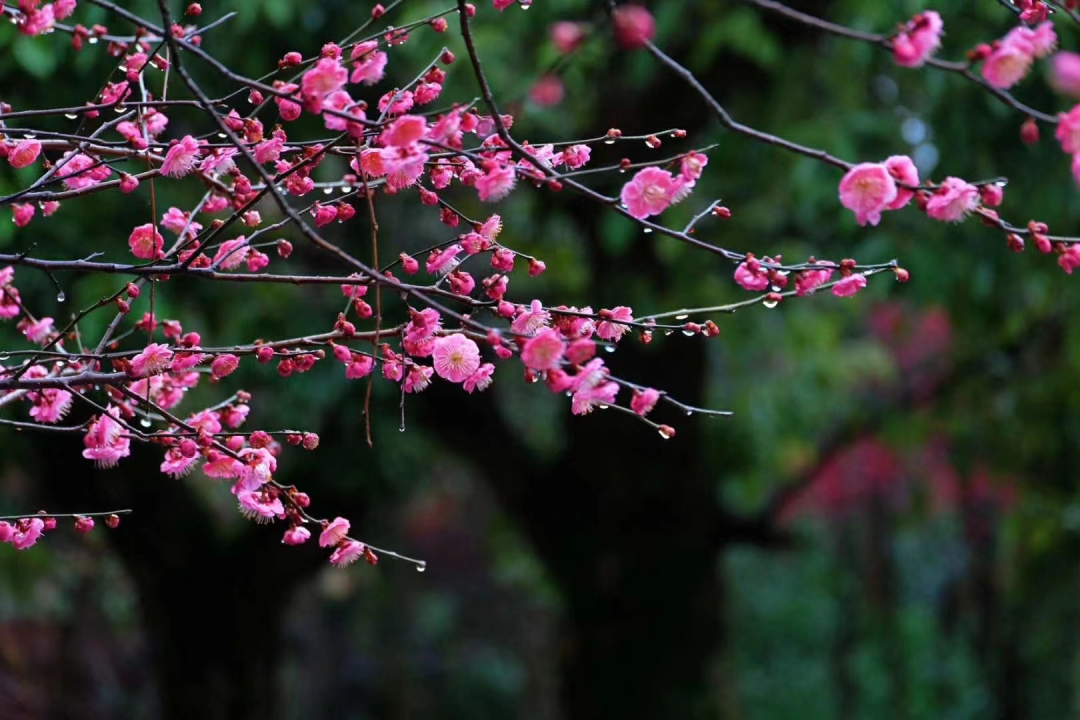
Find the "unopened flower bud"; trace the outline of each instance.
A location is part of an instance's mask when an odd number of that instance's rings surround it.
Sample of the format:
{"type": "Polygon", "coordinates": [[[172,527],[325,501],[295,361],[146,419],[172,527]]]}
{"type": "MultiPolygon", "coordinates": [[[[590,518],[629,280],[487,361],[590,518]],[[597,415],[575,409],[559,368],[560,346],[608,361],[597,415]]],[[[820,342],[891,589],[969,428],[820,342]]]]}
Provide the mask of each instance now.
{"type": "Polygon", "coordinates": [[[1039,141],[1040,134],[1038,126],[1035,120],[1029,117],[1022,124],[1020,130],[1021,141],[1028,145],[1033,145],[1039,141]]]}

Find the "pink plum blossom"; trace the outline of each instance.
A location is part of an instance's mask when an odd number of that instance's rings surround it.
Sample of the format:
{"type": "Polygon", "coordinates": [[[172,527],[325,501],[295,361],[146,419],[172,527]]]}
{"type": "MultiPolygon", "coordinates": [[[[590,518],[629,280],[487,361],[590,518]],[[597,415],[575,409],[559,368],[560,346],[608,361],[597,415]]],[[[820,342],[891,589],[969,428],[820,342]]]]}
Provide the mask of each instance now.
{"type": "Polygon", "coordinates": [[[862,226],[869,224],[875,226],[879,223],[882,211],[888,209],[889,204],[896,200],[898,192],[895,181],[884,164],[863,163],[855,166],[844,175],[839,186],[839,194],[841,203],[856,214],[856,221],[862,226]]]}
{"type": "Polygon", "coordinates": [[[624,306],[618,306],[609,311],[601,311],[601,322],[597,323],[595,332],[597,336],[604,340],[618,341],[625,333],[630,331],[630,326],[623,323],[633,322],[632,308],[624,306]]]}
{"type": "Polygon", "coordinates": [[[43,317],[35,322],[25,321],[26,325],[20,324],[20,327],[26,338],[31,342],[37,344],[45,344],[54,330],[53,318],[49,317],[43,317]]]}
{"type": "Polygon", "coordinates": [[[1065,153],[1070,154],[1080,153],[1080,105],[1076,105],[1066,113],[1058,113],[1059,122],[1055,132],[1055,136],[1065,153]]]}
{"type": "Polygon", "coordinates": [[[47,388],[38,392],[33,405],[29,412],[30,417],[39,423],[57,423],[70,411],[72,404],[72,394],[66,390],[54,388],[47,388]]]}
{"type": "Polygon", "coordinates": [[[337,567],[343,567],[353,563],[365,554],[365,548],[364,544],[358,541],[349,539],[338,545],[335,549],[330,558],[330,562],[337,567]]]}
{"type": "Polygon", "coordinates": [[[515,185],[516,177],[513,167],[501,165],[494,163],[485,163],[485,173],[475,181],[480,200],[494,202],[502,199],[508,195],[515,185]]]}
{"type": "Polygon", "coordinates": [[[1063,252],[1058,256],[1058,264],[1066,273],[1071,275],[1074,269],[1080,266],[1080,245],[1074,243],[1067,246],[1063,252]]]}
{"type": "Polygon", "coordinates": [[[198,163],[200,151],[199,143],[193,136],[187,135],[177,143],[171,146],[167,152],[161,167],[161,173],[166,176],[178,178],[186,175],[193,171],[198,163]]]}
{"type": "Polygon", "coordinates": [[[301,526],[291,526],[284,534],[282,541],[283,544],[294,546],[306,543],[312,535],[308,529],[301,526]]]}
{"type": "Polygon", "coordinates": [[[849,297],[854,295],[862,289],[866,287],[867,282],[865,276],[858,273],[854,273],[838,281],[832,288],[832,293],[838,297],[849,297]]]}
{"type": "Polygon", "coordinates": [[[130,374],[135,377],[146,377],[160,374],[168,370],[172,364],[173,354],[166,344],[155,343],[149,345],[131,360],[130,374]]]}
{"type": "Polygon", "coordinates": [[[116,466],[119,460],[130,455],[130,438],[122,436],[124,430],[118,421],[121,412],[118,407],[109,405],[104,414],[100,415],[89,427],[84,438],[84,446],[83,457],[96,462],[99,468],[110,468],[116,466]]]}
{"type": "Polygon", "coordinates": [[[1053,56],[1050,62],[1050,83],[1056,92],[1076,98],[1080,98],[1080,54],[1072,52],[1059,52],[1053,56]]]}
{"type": "Polygon", "coordinates": [[[680,174],[687,180],[695,181],[701,177],[704,168],[708,163],[708,157],[704,154],[692,151],[683,157],[680,162],[680,174]]]}
{"type": "Polygon", "coordinates": [[[412,115],[403,115],[395,120],[392,124],[383,131],[379,139],[386,147],[406,147],[414,143],[423,137],[426,131],[426,121],[423,117],[412,115]]]}
{"type": "Polygon", "coordinates": [[[649,11],[641,5],[628,3],[616,7],[611,13],[612,26],[617,44],[623,49],[632,50],[644,47],[655,35],[655,21],[649,11]]]}
{"type": "Polygon", "coordinates": [[[549,28],[549,35],[558,52],[562,54],[573,53],[586,37],[586,31],[580,23],[561,21],[552,24],[549,28]]]}
{"type": "Polygon", "coordinates": [[[384,76],[388,58],[385,52],[377,51],[379,44],[377,39],[360,43],[354,47],[349,58],[354,61],[352,73],[349,78],[349,82],[354,84],[362,82],[366,85],[372,85],[380,81],[384,76]]]}
{"type": "Polygon", "coordinates": [[[591,154],[591,148],[583,144],[576,144],[567,148],[563,152],[563,162],[571,169],[577,169],[582,167],[589,161],[591,154]]]}
{"type": "Polygon", "coordinates": [[[213,376],[219,378],[223,378],[233,373],[237,368],[239,364],[239,359],[236,355],[230,354],[223,354],[214,358],[211,365],[213,376]]]}
{"type": "Polygon", "coordinates": [[[181,449],[177,447],[167,449],[165,458],[160,467],[161,472],[174,478],[178,479],[187,475],[194,469],[199,457],[196,453],[189,457],[184,455],[181,449]]]}
{"type": "Polygon", "coordinates": [[[475,391],[484,391],[490,386],[493,380],[494,365],[490,363],[484,363],[471,375],[464,381],[463,388],[467,393],[471,393],[475,391]]]}
{"type": "Polygon", "coordinates": [[[982,71],[983,77],[994,87],[1001,89],[1008,89],[1024,78],[1030,69],[1035,58],[1047,56],[1056,47],[1057,39],[1051,23],[1045,22],[1033,29],[1022,26],[1015,27],[1001,40],[995,44],[990,54],[983,62],[982,71]]]}
{"type": "Polygon", "coordinates": [[[471,339],[460,333],[456,333],[438,338],[434,343],[433,358],[434,370],[441,378],[457,383],[463,382],[471,376],[480,368],[480,352],[476,343],[471,339]]]}
{"type": "Polygon", "coordinates": [[[45,528],[45,523],[41,518],[22,519],[15,525],[15,532],[10,536],[10,541],[16,549],[23,550],[30,548],[35,544],[42,534],[45,528]]]}
{"type": "Polygon", "coordinates": [[[614,382],[605,382],[593,387],[583,387],[578,389],[572,397],[572,413],[576,415],[588,414],[595,408],[599,406],[606,406],[614,404],[619,388],[618,384],[614,382]]]}
{"type": "Polygon", "coordinates": [[[320,535],[319,542],[320,547],[327,547],[336,545],[347,536],[350,529],[350,524],[348,520],[337,516],[334,520],[327,524],[320,535]]]}
{"type": "Polygon", "coordinates": [[[754,292],[761,291],[767,289],[770,284],[768,276],[755,258],[748,258],[747,260],[739,264],[736,269],[734,275],[735,281],[742,287],[747,290],[754,292]]]}
{"type": "Polygon", "coordinates": [[[12,167],[19,168],[24,168],[33,164],[39,157],[41,150],[41,143],[36,140],[23,140],[16,145],[8,154],[8,161],[12,167]]]}
{"type": "Polygon", "coordinates": [[[565,351],[565,343],[558,331],[548,328],[541,331],[525,342],[521,353],[521,357],[524,364],[531,369],[539,371],[556,369],[565,351]]]}
{"type": "Polygon", "coordinates": [[[284,507],[281,499],[263,490],[243,490],[237,493],[237,498],[241,512],[244,516],[259,522],[269,522],[276,518],[284,517],[284,507]]]}
{"type": "Polygon", "coordinates": [[[534,299],[528,308],[521,308],[511,323],[511,331],[525,335],[532,335],[550,324],[551,315],[544,309],[540,300],[534,299]]]}
{"type": "Polygon", "coordinates": [[[129,237],[129,246],[133,255],[140,259],[150,260],[158,258],[163,252],[163,238],[153,225],[149,223],[135,228],[129,237]]]}
{"type": "Polygon", "coordinates": [[[928,216],[934,219],[945,222],[960,222],[979,205],[979,192],[977,187],[959,178],[953,177],[947,177],[926,203],[926,211],[928,216]]]}
{"type": "Polygon", "coordinates": [[[906,206],[914,196],[914,191],[905,187],[900,187],[901,184],[913,187],[919,185],[919,178],[917,168],[909,156],[891,156],[883,163],[897,184],[897,197],[887,205],[887,209],[896,210],[906,206]]]}
{"type": "Polygon", "coordinates": [[[640,391],[635,389],[631,401],[631,409],[640,416],[645,416],[654,408],[661,394],[657,390],[650,388],[640,391]]]}
{"type": "Polygon", "coordinates": [[[915,15],[905,28],[891,41],[895,63],[904,67],[920,67],[940,47],[943,30],[943,23],[939,14],[934,11],[927,11],[915,15]]]}
{"type": "Polygon", "coordinates": [[[640,220],[653,215],[658,215],[673,203],[673,198],[681,186],[670,173],[655,167],[648,167],[637,172],[634,176],[621,190],[620,199],[631,216],[640,220]]]}
{"type": "Polygon", "coordinates": [[[432,367],[414,364],[410,366],[408,372],[405,376],[402,387],[405,393],[418,393],[424,391],[430,384],[430,379],[434,372],[432,367]]]}
{"type": "Polygon", "coordinates": [[[366,355],[354,354],[352,360],[346,367],[346,378],[351,380],[364,378],[372,372],[374,365],[374,359],[370,356],[366,355]]]}
{"type": "Polygon", "coordinates": [[[316,112],[320,112],[323,99],[342,88],[348,79],[348,71],[334,58],[322,57],[312,68],[305,72],[301,80],[301,90],[306,100],[314,105],[316,112]]]}
{"type": "Polygon", "coordinates": [[[228,270],[236,268],[246,261],[250,250],[247,246],[247,241],[245,236],[238,236],[237,238],[231,239],[224,242],[220,245],[212,261],[212,265],[221,269],[228,270]]]}
{"type": "Polygon", "coordinates": [[[36,213],[36,206],[31,203],[13,203],[12,208],[14,224],[18,227],[24,227],[28,225],[36,213]]]}
{"type": "Polygon", "coordinates": [[[1001,89],[1008,89],[1024,78],[1029,71],[1033,62],[1033,56],[1022,48],[1012,44],[1002,44],[994,50],[982,65],[982,75],[991,86],[1001,89]]]}
{"type": "Polygon", "coordinates": [[[804,270],[797,273],[795,278],[796,290],[796,295],[799,297],[814,293],[816,289],[830,280],[835,269],[826,267],[814,270],[804,270]]]}

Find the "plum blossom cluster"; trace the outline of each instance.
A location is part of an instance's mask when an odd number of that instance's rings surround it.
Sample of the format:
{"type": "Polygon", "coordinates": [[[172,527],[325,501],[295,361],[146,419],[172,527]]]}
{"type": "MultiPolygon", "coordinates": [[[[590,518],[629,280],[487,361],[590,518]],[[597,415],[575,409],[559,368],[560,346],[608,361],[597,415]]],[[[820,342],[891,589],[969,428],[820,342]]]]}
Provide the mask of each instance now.
{"type": "Polygon", "coordinates": [[[95,526],[94,516],[102,516],[107,527],[116,528],[120,523],[120,515],[131,511],[124,510],[114,512],[83,515],[49,515],[43,510],[35,516],[0,520],[0,544],[8,543],[18,550],[24,550],[34,546],[47,532],[54,530],[58,527],[58,517],[72,518],[75,531],[82,534],[90,533],[95,526]]]}
{"type": "Polygon", "coordinates": [[[689,195],[708,162],[707,156],[697,152],[691,152],[681,158],[678,175],[655,167],[647,167],[637,172],[631,180],[623,186],[619,197],[631,218],[642,220],[654,215],[659,215],[670,206],[679,203],[689,195]]]}
{"type": "MultiPolygon", "coordinates": [[[[83,435],[83,458],[102,468],[114,468],[131,456],[136,442],[160,448],[162,474],[175,479],[199,476],[228,483],[241,514],[257,522],[283,522],[285,544],[303,544],[316,532],[334,565],[376,561],[375,548],[349,537],[349,521],[314,518],[307,493],[276,481],[278,457],[291,445],[314,451],[320,441],[315,433],[245,430],[252,395],[240,389],[211,407],[188,407],[189,392],[203,383],[226,383],[244,359],[274,366],[280,378],[307,372],[327,357],[343,364],[346,380],[382,378],[408,394],[423,392],[437,378],[472,394],[490,387],[499,360],[537,357],[536,334],[555,331],[539,300],[526,307],[511,303],[507,294],[515,268],[532,277],[545,271],[545,262],[501,243],[502,217],[473,222],[446,201],[460,187],[484,204],[502,200],[522,183],[559,190],[556,175],[584,169],[593,154],[589,143],[523,144],[520,150],[502,136],[515,119],[460,104],[436,114],[424,110],[439,98],[453,54],[443,50],[413,84],[380,91],[393,48],[408,40],[408,32],[396,30],[346,46],[327,43],[313,57],[290,51],[277,64],[282,76],[268,85],[251,80],[246,99],[256,109],[204,107],[209,120],[220,123],[228,142],[217,142],[214,133],[169,135],[170,111],[148,89],[160,84],[170,64],[161,49],[168,41],[148,23],[128,41],[112,39],[107,47],[118,69],[82,114],[101,127],[80,141],[40,141],[32,128],[5,127],[0,154],[14,170],[38,173],[38,179],[11,204],[16,227],[24,228],[89,195],[112,189],[136,196],[149,183],[198,179],[208,190],[195,206],[173,206],[131,229],[125,241],[131,277],[107,301],[87,309],[64,328],[27,308],[16,286],[15,265],[0,268],[0,318],[14,321],[28,345],[0,361],[0,406],[24,405],[30,421],[83,435]],[[348,306],[319,331],[301,338],[206,348],[201,334],[134,306],[147,303],[146,283],[163,293],[184,275],[264,274],[293,255],[293,241],[278,236],[290,222],[318,230],[352,220],[377,191],[394,196],[408,191],[457,233],[453,239],[421,252],[404,253],[382,271],[355,262],[340,284],[348,306]],[[396,326],[383,325],[370,294],[388,285],[409,294],[408,318],[396,326]],[[334,155],[345,160],[346,173],[323,189],[340,191],[339,200],[316,199],[315,169],[334,155]],[[470,309],[487,307],[502,325],[484,328],[466,314],[426,303],[434,292],[470,309]],[[314,115],[334,137],[315,142],[295,135],[289,123],[314,115]],[[95,343],[79,332],[79,318],[112,310],[115,317],[95,343]],[[280,201],[278,219],[260,201],[268,196],[280,201]],[[422,272],[430,277],[419,285],[398,279],[422,272]],[[34,200],[59,184],[61,199],[34,200]],[[106,120],[99,107],[118,107],[119,117],[106,120]]],[[[613,403],[619,387],[596,353],[596,341],[616,343],[634,322],[627,306],[598,312],[561,306],[555,325],[566,333],[565,369],[546,373],[549,384],[572,394],[572,411],[579,414],[613,403]]],[[[47,34],[71,9],[23,2],[16,19],[27,34],[47,34]]],[[[708,161],[704,153],[686,153],[677,176],[670,176],[666,205],[684,199],[708,161]]],[[[18,548],[30,547],[55,520],[27,518],[0,530],[18,548]]],[[[663,396],[659,391],[629,384],[628,410],[643,418],[663,396]]],[[[202,44],[196,27],[172,25],[172,41],[191,53],[202,44]]],[[[639,14],[626,28],[641,42],[652,35],[639,14]]],[[[85,32],[75,27],[72,40],[105,37],[107,27],[85,32]]],[[[448,29],[442,13],[427,24],[438,33],[448,29]]],[[[19,256],[8,261],[34,266],[38,259],[19,256]]],[[[93,525],[89,514],[77,520],[80,530],[93,525]]],[[[662,210],[645,187],[651,207],[662,210]]]]}
{"type": "MultiPolygon", "coordinates": [[[[597,350],[615,350],[629,338],[648,344],[656,331],[716,339],[721,328],[706,316],[750,302],[773,308],[783,297],[803,297],[827,288],[837,297],[853,297],[875,273],[889,270],[902,282],[908,274],[894,262],[863,266],[852,259],[785,264],[783,257],[728,250],[693,235],[704,218],[731,219],[731,210],[693,193],[707,168],[709,146],[680,147],[672,158],[600,166],[602,145],[643,142],[650,151],[687,135],[681,129],[630,136],[613,127],[599,140],[532,142],[515,136],[515,116],[501,111],[489,88],[470,25],[480,10],[465,1],[420,21],[280,56],[271,75],[257,81],[215,64],[235,91],[223,99],[211,99],[184,69],[188,58],[210,59],[195,21],[203,8],[190,4],[181,25],[164,10],[159,23],[117,11],[139,30],[129,37],[60,22],[77,12],[75,0],[24,0],[3,10],[25,35],[70,34],[73,48],[102,47],[116,67],[77,117],[92,127],[82,136],[53,132],[44,119],[70,114],[69,109],[23,115],[5,106],[0,155],[27,186],[7,199],[16,228],[46,223],[56,212],[113,189],[148,209],[139,222],[80,261],[0,254],[0,320],[11,321],[26,343],[0,358],[0,407],[21,405],[30,421],[0,419],[0,424],[34,424],[81,435],[84,459],[104,469],[118,466],[142,443],[161,453],[160,473],[176,480],[198,477],[227,484],[241,515],[259,523],[282,522],[284,544],[318,543],[337,567],[389,553],[350,536],[349,520],[316,517],[308,493],[278,480],[278,462],[285,452],[317,450],[319,437],[311,432],[247,428],[253,395],[232,386],[239,368],[285,379],[313,371],[327,361],[349,380],[388,386],[404,401],[442,381],[470,394],[488,390],[502,365],[566,398],[575,416],[614,408],[671,439],[676,430],[658,421],[664,404],[696,412],[662,390],[622,379],[597,350]],[[515,248],[513,218],[482,209],[532,189],[543,193],[574,192],[611,209],[646,230],[695,247],[734,265],[734,285],[762,297],[693,311],[636,315],[629,303],[608,308],[516,300],[522,284],[548,270],[545,260],[515,248]],[[304,336],[212,343],[185,321],[155,315],[153,294],[180,295],[189,277],[235,284],[309,285],[334,310],[313,312],[304,336]],[[114,294],[74,314],[65,325],[28,307],[16,286],[15,267],[46,273],[95,272],[117,277],[114,294]],[[445,98],[446,79],[463,64],[444,47],[422,69],[408,68],[395,83],[396,49],[422,33],[445,34],[456,19],[483,100],[445,98]],[[378,236],[379,207],[390,202],[409,204],[441,222],[426,248],[406,238],[378,236]],[[174,122],[165,71],[195,99],[203,126],[174,122]],[[658,217],[683,202],[697,213],[683,230],[659,224],[658,217]],[[632,171],[613,195],[581,178],[612,178],[632,171]],[[198,203],[178,201],[180,185],[204,189],[198,203]],[[201,385],[217,402],[193,405],[191,391],[201,385]],[[317,273],[307,251],[335,266],[331,274],[317,273]],[[82,321],[94,313],[103,319],[92,339],[82,321]],[[356,237],[367,232],[371,243],[358,254],[356,237]]],[[[957,223],[972,215],[1007,232],[1014,250],[1028,235],[1069,273],[1080,265],[1078,246],[1051,235],[1041,222],[1016,229],[997,215],[1003,187],[947,176],[940,184],[921,179],[912,158],[897,154],[881,162],[848,162],[736,123],[696,80],[689,85],[705,98],[726,129],[845,168],[838,199],[860,226],[877,226],[885,214],[913,203],[933,220],[957,223]]],[[[1043,2],[1017,4],[1024,25],[972,53],[986,85],[1004,92],[1058,44],[1043,2]]],[[[902,67],[942,66],[935,58],[945,31],[941,15],[927,9],[878,40],[902,67]]],[[[624,2],[610,12],[614,47],[648,53],[686,79],[692,74],[653,45],[657,24],[644,5],[624,2]]],[[[595,39],[593,26],[567,20],[549,29],[557,51],[568,56],[595,39]]],[[[49,526],[49,517],[29,517],[0,525],[0,541],[28,548],[49,526]]],[[[1080,106],[1058,118],[1057,136],[1080,178],[1080,106]]],[[[537,104],[561,99],[564,88],[548,83],[537,104]]],[[[1067,59],[1054,62],[1065,85],[1071,71],[1067,59]]],[[[372,11],[372,21],[387,22],[381,4],[372,11]]],[[[502,13],[513,2],[493,0],[490,7],[502,13]]],[[[93,527],[89,514],[75,521],[93,527]]]]}
{"type": "Polygon", "coordinates": [[[1002,38],[988,45],[981,45],[975,48],[971,55],[973,60],[982,62],[981,72],[986,81],[995,88],[1009,89],[1025,78],[1031,70],[1035,60],[1049,55],[1057,48],[1057,36],[1051,22],[1043,22],[1032,28],[1022,25],[1013,28],[1002,38]]]}
{"type": "Polygon", "coordinates": [[[940,48],[944,27],[943,21],[939,13],[931,10],[917,14],[901,28],[891,41],[892,50],[895,62],[904,67],[916,68],[921,66],[940,48]]]}

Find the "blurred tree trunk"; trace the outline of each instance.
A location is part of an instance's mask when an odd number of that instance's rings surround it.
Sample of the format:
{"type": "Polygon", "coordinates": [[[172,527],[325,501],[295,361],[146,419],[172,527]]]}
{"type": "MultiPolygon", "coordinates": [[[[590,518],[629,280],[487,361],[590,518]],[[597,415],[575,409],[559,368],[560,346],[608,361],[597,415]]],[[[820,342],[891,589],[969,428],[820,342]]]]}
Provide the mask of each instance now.
{"type": "MultiPolygon", "coordinates": [[[[482,396],[489,407],[479,408],[467,426],[456,422],[454,445],[483,468],[500,503],[516,520],[563,593],[567,611],[561,650],[562,664],[563,714],[570,718],[671,718],[717,717],[721,702],[711,675],[723,641],[719,553],[724,543],[735,538],[741,527],[718,506],[718,479],[706,470],[699,423],[726,421],[679,418],[677,438],[667,441],[632,418],[600,410],[587,417],[565,416],[567,447],[550,465],[537,464],[504,423],[491,398],[482,396]]],[[[657,383],[678,398],[692,403],[702,396],[706,356],[701,341],[663,343],[647,358],[631,344],[620,353],[618,371],[628,377],[646,377],[643,365],[664,370],[657,383]]],[[[447,428],[455,404],[433,398],[422,407],[427,419],[447,428]]],[[[656,413],[671,420],[670,408],[659,408],[656,413]]]]}

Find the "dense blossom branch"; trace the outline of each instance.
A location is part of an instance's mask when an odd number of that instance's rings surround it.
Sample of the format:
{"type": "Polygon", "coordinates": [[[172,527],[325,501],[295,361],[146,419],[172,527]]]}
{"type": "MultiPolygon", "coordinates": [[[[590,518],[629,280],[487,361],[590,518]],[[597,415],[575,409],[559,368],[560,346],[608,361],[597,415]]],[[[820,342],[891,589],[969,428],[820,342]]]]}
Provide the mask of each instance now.
{"type": "MultiPolygon", "coordinates": [[[[231,12],[201,26],[177,24],[165,0],[159,0],[160,25],[108,0],[86,0],[135,30],[128,34],[62,23],[77,12],[75,0],[24,0],[3,10],[26,36],[65,32],[76,49],[106,52],[116,63],[100,90],[77,108],[0,108],[0,158],[35,179],[1,200],[20,230],[71,206],[149,186],[148,217],[124,238],[104,238],[83,257],[50,257],[20,232],[15,252],[0,254],[0,319],[13,320],[26,345],[0,348],[0,408],[24,407],[29,419],[0,418],[2,427],[83,433],[85,459],[110,468],[131,454],[131,441],[163,451],[162,473],[179,479],[193,472],[231,482],[241,513],[259,522],[285,522],[284,543],[301,545],[316,533],[336,566],[395,554],[354,538],[347,519],[314,516],[307,493],[276,481],[277,457],[291,445],[314,451],[320,440],[312,432],[243,429],[253,397],[236,388],[208,407],[181,409],[189,391],[207,379],[226,388],[241,361],[273,365],[284,380],[327,360],[341,364],[346,380],[365,380],[364,413],[369,444],[377,381],[394,386],[404,429],[407,399],[439,381],[457,385],[468,394],[489,388],[498,365],[516,365],[520,374],[568,401],[576,416],[612,408],[671,440],[677,428],[659,421],[660,414],[726,416],[731,412],[697,407],[641,380],[615,376],[598,349],[614,351],[627,339],[690,342],[720,335],[715,318],[747,306],[773,307],[820,292],[850,298],[885,271],[901,282],[909,277],[896,259],[795,259],[731,250],[717,239],[734,212],[717,199],[694,196],[717,140],[682,148],[688,134],[677,128],[625,135],[617,127],[585,139],[534,143],[518,135],[488,79],[472,25],[477,8],[463,0],[422,19],[364,36],[400,3],[376,7],[369,21],[314,53],[289,52],[258,79],[237,73],[204,47],[202,34],[233,17],[231,12]],[[469,198],[493,204],[518,191],[577,194],[649,233],[686,244],[732,269],[732,287],[752,294],[700,307],[635,315],[628,304],[596,310],[517,294],[548,267],[542,258],[506,245],[501,214],[472,219],[457,209],[469,198]],[[177,320],[157,317],[157,296],[179,295],[190,278],[240,288],[255,283],[297,286],[341,296],[333,315],[313,314],[299,337],[207,339],[177,320]],[[368,90],[384,82],[393,51],[414,33],[448,33],[454,13],[480,95],[433,110],[456,59],[445,45],[420,67],[401,73],[409,82],[374,95],[368,90]],[[111,290],[60,324],[22,300],[15,272],[88,274],[117,279],[111,290]],[[392,196],[438,216],[447,231],[419,252],[379,228],[382,196],[392,196]],[[590,164],[593,147],[628,142],[678,146],[663,158],[612,165],[590,164]],[[371,262],[326,230],[367,219],[371,262]],[[173,187],[198,182],[204,191],[195,205],[172,206],[173,187]],[[191,110],[198,127],[189,134],[169,133],[171,111],[191,110]],[[197,64],[229,89],[215,99],[196,79],[188,65],[197,64]],[[696,203],[681,228],[658,217],[680,202],[696,203]],[[327,132],[308,135],[289,124],[305,116],[319,119],[327,132]],[[86,317],[112,313],[101,334],[89,339],[86,317]],[[633,173],[613,196],[606,188],[623,173],[633,173]],[[90,416],[63,423],[78,403],[90,416]],[[62,120],[77,121],[75,129],[55,127],[62,120]],[[312,178],[318,167],[333,177],[312,178]]],[[[625,50],[644,49],[702,100],[726,131],[842,170],[837,197],[861,225],[878,225],[884,214],[912,204],[935,221],[958,222],[972,215],[1005,234],[1014,250],[1030,238],[1069,272],[1080,264],[1075,238],[1050,234],[1044,223],[1015,224],[999,216],[1003,181],[923,180],[909,157],[896,155],[880,162],[847,160],[737,121],[696,76],[653,42],[655,24],[645,8],[631,4],[609,7],[615,40],[625,50]]],[[[1015,6],[1024,25],[958,63],[935,59],[943,24],[934,12],[919,13],[890,36],[858,32],[766,0],[749,3],[818,30],[888,49],[902,67],[928,65],[974,83],[1035,121],[1054,125],[1064,151],[1080,158],[1080,110],[1055,116],[1034,110],[1007,92],[1057,41],[1036,0],[1015,6]]],[[[6,540],[24,548],[41,519],[20,517],[6,540]]],[[[581,37],[570,27],[560,47],[569,63],[581,37]]],[[[192,22],[203,10],[192,3],[183,18],[192,22]]],[[[492,0],[500,12],[512,2],[492,0]]]]}

